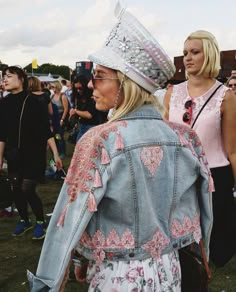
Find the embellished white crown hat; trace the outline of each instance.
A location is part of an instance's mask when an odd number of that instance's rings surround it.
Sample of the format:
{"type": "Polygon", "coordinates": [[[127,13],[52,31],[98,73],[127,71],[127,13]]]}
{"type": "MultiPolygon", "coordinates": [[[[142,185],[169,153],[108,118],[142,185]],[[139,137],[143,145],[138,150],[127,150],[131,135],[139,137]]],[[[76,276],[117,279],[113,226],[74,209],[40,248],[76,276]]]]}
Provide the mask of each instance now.
{"type": "Polygon", "coordinates": [[[115,10],[115,14],[118,19],[118,23],[114,26],[107,39],[103,47],[97,51],[89,55],[88,58],[95,63],[112,69],[120,71],[149,92],[154,93],[159,88],[163,86],[175,73],[175,68],[173,63],[157,41],[135,17],[124,9],[118,0],[115,10]]]}

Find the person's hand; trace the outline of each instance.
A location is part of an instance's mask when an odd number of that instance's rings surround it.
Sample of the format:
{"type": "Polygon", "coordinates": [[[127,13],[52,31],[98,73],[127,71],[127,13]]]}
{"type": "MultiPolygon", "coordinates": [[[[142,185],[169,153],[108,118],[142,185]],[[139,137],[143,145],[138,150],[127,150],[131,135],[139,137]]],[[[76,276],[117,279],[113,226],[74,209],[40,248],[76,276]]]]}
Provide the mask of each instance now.
{"type": "Polygon", "coordinates": [[[60,121],[60,126],[62,127],[64,123],[64,120],[62,118],[60,121]]]}
{"type": "Polygon", "coordinates": [[[61,170],[63,166],[61,159],[59,156],[60,155],[55,155],[54,158],[55,163],[58,170],[61,170]]]}
{"type": "Polygon", "coordinates": [[[69,118],[74,115],[76,114],[76,109],[72,108],[71,110],[70,108],[69,117],[69,118]]]}

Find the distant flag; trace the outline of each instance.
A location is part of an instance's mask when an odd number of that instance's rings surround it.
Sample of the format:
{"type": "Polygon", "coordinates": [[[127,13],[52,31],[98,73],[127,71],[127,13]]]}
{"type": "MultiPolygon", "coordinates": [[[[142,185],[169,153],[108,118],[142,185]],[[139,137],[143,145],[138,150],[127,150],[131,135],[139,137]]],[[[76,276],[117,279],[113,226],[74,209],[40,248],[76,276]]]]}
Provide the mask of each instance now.
{"type": "Polygon", "coordinates": [[[32,69],[37,69],[38,67],[37,59],[34,59],[32,62],[32,69]]]}

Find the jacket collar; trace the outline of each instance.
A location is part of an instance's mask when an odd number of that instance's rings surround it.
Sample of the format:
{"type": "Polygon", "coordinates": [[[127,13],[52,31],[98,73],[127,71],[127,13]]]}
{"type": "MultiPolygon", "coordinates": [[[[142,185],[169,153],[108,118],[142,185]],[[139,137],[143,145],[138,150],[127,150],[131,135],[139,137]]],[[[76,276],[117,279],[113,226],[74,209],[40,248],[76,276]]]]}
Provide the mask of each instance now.
{"type": "Polygon", "coordinates": [[[143,105],[136,110],[129,113],[123,117],[118,120],[123,120],[140,119],[156,119],[163,120],[161,113],[152,105],[143,105]]]}

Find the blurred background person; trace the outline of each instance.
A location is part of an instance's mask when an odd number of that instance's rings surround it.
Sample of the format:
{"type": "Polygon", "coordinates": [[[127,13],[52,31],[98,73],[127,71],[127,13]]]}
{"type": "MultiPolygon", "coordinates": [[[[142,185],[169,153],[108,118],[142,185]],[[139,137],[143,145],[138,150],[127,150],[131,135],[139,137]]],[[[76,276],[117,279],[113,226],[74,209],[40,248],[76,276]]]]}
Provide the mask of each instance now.
{"type": "Polygon", "coordinates": [[[233,93],[236,94],[236,74],[234,75],[233,75],[230,77],[228,79],[226,83],[226,86],[230,88],[231,90],[232,88],[233,93]]]}
{"type": "Polygon", "coordinates": [[[52,103],[57,106],[60,122],[60,127],[58,135],[56,138],[56,142],[57,146],[61,159],[64,159],[66,154],[66,145],[64,136],[65,126],[67,122],[69,112],[69,105],[68,100],[65,94],[61,92],[62,88],[60,81],[56,81],[51,84],[51,89],[53,90],[53,94],[51,98],[52,103]]]}
{"type": "Polygon", "coordinates": [[[232,70],[231,72],[231,76],[236,76],[236,70],[232,70]]]}
{"type": "Polygon", "coordinates": [[[50,98],[51,98],[51,92],[49,88],[50,88],[50,84],[46,82],[41,82],[41,85],[42,91],[46,93],[46,95],[47,93],[50,98]]]}
{"type": "Polygon", "coordinates": [[[35,96],[35,97],[47,107],[48,113],[50,116],[53,115],[53,111],[52,106],[50,95],[48,89],[43,85],[42,87],[42,84],[40,80],[36,77],[35,76],[31,76],[29,77],[28,78],[28,92],[35,96]]]}
{"type": "Polygon", "coordinates": [[[73,93],[71,81],[67,81],[67,88],[64,93],[65,93],[66,96],[68,100],[69,104],[69,108],[73,108],[74,106],[73,102],[72,101],[72,91],[73,93]]]}
{"type": "Polygon", "coordinates": [[[50,128],[47,108],[44,102],[40,102],[37,96],[28,92],[28,81],[27,76],[23,69],[15,66],[9,66],[3,71],[5,89],[10,92],[0,103],[0,171],[2,168],[4,155],[6,159],[8,167],[8,175],[13,178],[16,178],[16,183],[14,189],[14,202],[19,214],[20,220],[12,234],[18,237],[34,227],[29,217],[28,210],[28,204],[29,204],[36,219],[33,232],[33,239],[40,239],[44,238],[47,226],[47,223],[44,218],[43,205],[41,200],[36,191],[37,184],[44,176],[46,164],[46,151],[47,141],[51,145],[55,159],[58,155],[50,128]]]}
{"type": "Polygon", "coordinates": [[[62,93],[66,93],[65,92],[68,88],[67,84],[67,80],[63,79],[62,78],[61,82],[62,87],[61,90],[62,93]]]}
{"type": "MultiPolygon", "coordinates": [[[[47,91],[46,92],[42,90],[41,84],[40,80],[36,77],[34,76],[30,76],[32,77],[28,77],[28,91],[30,95],[38,99],[38,101],[46,108],[44,109],[48,111],[50,127],[52,133],[54,132],[53,111],[52,103],[47,91]]],[[[58,153],[57,147],[54,139],[49,139],[48,142],[48,146],[50,147],[52,154],[54,153],[58,153]]],[[[54,159],[55,162],[59,169],[63,168],[62,167],[62,163],[60,158],[59,155],[53,155],[54,159]]]]}
{"type": "Polygon", "coordinates": [[[79,75],[74,78],[73,83],[72,100],[75,106],[75,108],[70,109],[70,119],[74,117],[78,118],[78,123],[79,123],[77,136],[75,141],[78,141],[88,130],[96,125],[103,123],[106,119],[107,113],[102,112],[97,110],[96,108],[94,99],[92,97],[92,90],[88,88],[88,80],[84,75],[79,75]]]}

